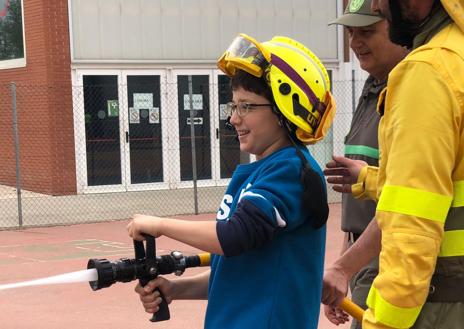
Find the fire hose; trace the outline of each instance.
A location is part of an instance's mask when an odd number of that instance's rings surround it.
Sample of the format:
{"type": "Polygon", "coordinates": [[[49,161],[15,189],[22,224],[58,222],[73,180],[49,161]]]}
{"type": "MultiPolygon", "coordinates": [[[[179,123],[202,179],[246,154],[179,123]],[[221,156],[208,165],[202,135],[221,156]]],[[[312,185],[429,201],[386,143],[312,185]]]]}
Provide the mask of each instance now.
{"type": "MultiPolygon", "coordinates": [[[[156,256],[156,242],[154,237],[145,234],[146,242],[144,247],[144,242],[134,240],[135,259],[123,258],[113,261],[106,259],[89,259],[87,266],[88,269],[96,268],[99,279],[89,282],[91,289],[95,291],[100,289],[109,287],[117,282],[129,282],[138,279],[142,287],[159,275],[174,274],[179,276],[183,274],[186,268],[210,266],[210,254],[206,253],[190,256],[184,256],[180,251],[174,251],[167,255],[156,256]]],[[[361,322],[363,316],[364,310],[347,298],[345,297],[339,307],[354,318],[361,322]]],[[[168,305],[161,291],[159,290],[162,300],[158,310],[149,321],[156,322],[170,320],[170,314],[168,305]]]]}
{"type": "Polygon", "coordinates": [[[349,299],[345,297],[342,301],[339,307],[359,322],[362,323],[363,316],[364,314],[364,310],[356,304],[349,299]]]}

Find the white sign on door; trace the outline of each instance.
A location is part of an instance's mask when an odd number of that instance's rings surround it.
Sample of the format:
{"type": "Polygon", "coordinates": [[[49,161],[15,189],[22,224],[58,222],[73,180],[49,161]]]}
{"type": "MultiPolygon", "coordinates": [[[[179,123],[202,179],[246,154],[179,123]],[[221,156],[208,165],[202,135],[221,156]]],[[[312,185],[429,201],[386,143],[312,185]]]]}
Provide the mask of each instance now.
{"type": "Polygon", "coordinates": [[[226,120],[229,116],[227,112],[227,105],[225,104],[220,104],[219,107],[220,120],[226,120]]]}
{"type": "Polygon", "coordinates": [[[153,108],[153,94],[151,93],[134,93],[133,95],[133,99],[134,103],[133,107],[137,109],[146,109],[153,108]]]}
{"type": "MultiPolygon", "coordinates": [[[[196,110],[203,110],[203,99],[202,94],[194,94],[192,95],[193,109],[196,110]]],[[[184,94],[184,110],[190,111],[190,99],[189,94],[184,94]]]]}
{"type": "Polygon", "coordinates": [[[159,107],[154,107],[156,108],[150,108],[149,111],[149,123],[152,124],[156,123],[160,123],[160,120],[159,107]]]}
{"type": "Polygon", "coordinates": [[[130,107],[132,108],[129,108],[129,123],[132,124],[139,124],[140,122],[140,113],[139,109],[130,107]]]}
{"type": "MultiPolygon", "coordinates": [[[[194,119],[193,117],[193,124],[196,125],[203,125],[203,118],[199,117],[195,117],[194,119]]],[[[186,119],[186,121],[187,125],[191,125],[191,120],[188,116],[186,119]]]]}
{"type": "MultiPolygon", "coordinates": [[[[130,119],[130,123],[140,123],[140,113],[134,113],[143,110],[148,110],[148,118],[150,124],[160,124],[159,111],[159,107],[153,107],[153,93],[133,93],[133,108],[130,109],[130,113],[131,117],[130,119]]],[[[144,120],[147,116],[143,116],[144,120]]]]}

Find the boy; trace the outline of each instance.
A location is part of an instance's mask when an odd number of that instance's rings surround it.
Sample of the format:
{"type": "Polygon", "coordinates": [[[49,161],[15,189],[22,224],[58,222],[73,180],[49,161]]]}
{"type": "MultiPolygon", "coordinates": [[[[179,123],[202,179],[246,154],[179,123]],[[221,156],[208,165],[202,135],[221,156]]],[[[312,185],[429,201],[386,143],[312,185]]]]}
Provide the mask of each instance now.
{"type": "Polygon", "coordinates": [[[233,101],[227,104],[231,123],[237,132],[241,151],[256,155],[257,162],[238,166],[226,191],[217,214],[217,221],[188,221],[140,215],[135,215],[128,226],[129,236],[141,241],[143,232],[157,237],[163,235],[212,253],[211,270],[196,276],[169,280],[160,277],[143,287],[135,287],[147,312],[156,312],[161,301],[158,292],[153,292],[155,288],[160,289],[169,303],[174,299],[209,299],[204,328],[317,328],[325,244],[325,224],[328,214],[325,185],[321,170],[304,145],[315,142],[323,137],[331,123],[334,111],[327,72],[317,57],[301,44],[289,38],[277,37],[266,43],[260,43],[241,33],[218,61],[219,68],[231,78],[233,101]]]}

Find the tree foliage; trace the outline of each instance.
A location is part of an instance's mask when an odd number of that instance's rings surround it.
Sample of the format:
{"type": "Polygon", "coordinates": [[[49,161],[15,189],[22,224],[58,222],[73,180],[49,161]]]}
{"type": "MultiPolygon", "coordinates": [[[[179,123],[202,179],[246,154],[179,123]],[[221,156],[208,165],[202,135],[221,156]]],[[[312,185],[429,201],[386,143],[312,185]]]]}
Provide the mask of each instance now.
{"type": "Polygon", "coordinates": [[[6,16],[0,18],[0,60],[6,60],[20,58],[24,57],[22,22],[22,13],[21,0],[10,0],[6,16]]]}

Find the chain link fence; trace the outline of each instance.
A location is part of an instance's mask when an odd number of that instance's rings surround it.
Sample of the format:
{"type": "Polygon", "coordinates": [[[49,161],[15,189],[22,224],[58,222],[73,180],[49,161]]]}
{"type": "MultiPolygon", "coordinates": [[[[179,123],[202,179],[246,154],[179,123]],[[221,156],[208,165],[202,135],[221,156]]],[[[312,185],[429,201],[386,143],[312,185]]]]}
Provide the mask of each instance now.
{"type": "MultiPolygon", "coordinates": [[[[0,229],[93,222],[126,219],[137,212],[162,216],[216,212],[228,182],[237,164],[252,162],[254,158],[240,152],[238,142],[233,131],[226,126],[225,104],[232,98],[226,76],[218,76],[216,82],[211,84],[207,75],[176,75],[169,81],[158,75],[125,75],[123,85],[117,75],[85,75],[78,86],[54,86],[15,84],[0,85],[0,229]]],[[[337,99],[349,99],[345,107],[352,112],[352,97],[360,94],[362,81],[334,81],[334,93],[337,99]]],[[[323,141],[309,148],[322,167],[341,146],[336,144],[332,133],[323,141]]],[[[351,116],[339,111],[336,120],[347,120],[341,125],[349,127],[351,116]]],[[[338,202],[340,197],[329,189],[329,201],[338,202]]]]}

